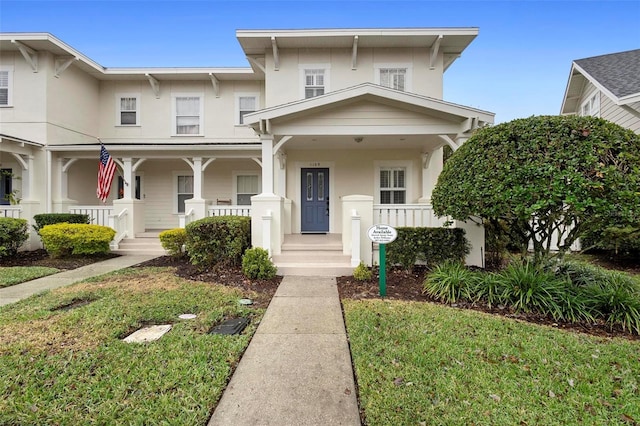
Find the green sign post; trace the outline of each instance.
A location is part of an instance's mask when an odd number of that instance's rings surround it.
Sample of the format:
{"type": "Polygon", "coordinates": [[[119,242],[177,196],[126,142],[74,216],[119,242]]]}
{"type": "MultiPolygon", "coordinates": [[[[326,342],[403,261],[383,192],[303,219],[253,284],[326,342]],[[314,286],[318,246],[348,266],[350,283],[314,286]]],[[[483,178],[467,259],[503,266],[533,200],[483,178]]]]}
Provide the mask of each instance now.
{"type": "Polygon", "coordinates": [[[397,237],[397,233],[396,229],[390,226],[382,224],[371,226],[368,231],[368,235],[371,241],[379,244],[379,260],[380,264],[379,283],[379,290],[381,298],[386,296],[386,244],[393,242],[397,237]]]}

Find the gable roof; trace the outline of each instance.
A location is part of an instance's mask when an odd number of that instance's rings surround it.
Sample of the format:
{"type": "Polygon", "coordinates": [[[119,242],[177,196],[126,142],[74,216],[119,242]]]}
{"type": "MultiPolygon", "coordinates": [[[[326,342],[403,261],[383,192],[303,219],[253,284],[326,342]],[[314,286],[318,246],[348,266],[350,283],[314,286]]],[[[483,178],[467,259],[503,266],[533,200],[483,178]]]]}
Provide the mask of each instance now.
{"type": "Polygon", "coordinates": [[[371,83],[365,83],[310,98],[271,107],[248,114],[244,116],[244,122],[254,128],[257,132],[262,133],[260,127],[264,121],[288,119],[303,114],[310,113],[361,100],[373,100],[383,103],[437,116],[441,118],[459,122],[470,121],[474,128],[493,123],[495,114],[491,112],[456,104],[438,99],[412,93],[392,89],[371,83]]]}
{"type": "Polygon", "coordinates": [[[640,100],[640,49],[615,53],[580,59],[573,61],[571,70],[561,110],[561,114],[566,114],[576,112],[578,107],[577,103],[585,83],[590,82],[607,95],[616,105],[623,105],[640,100]]]}

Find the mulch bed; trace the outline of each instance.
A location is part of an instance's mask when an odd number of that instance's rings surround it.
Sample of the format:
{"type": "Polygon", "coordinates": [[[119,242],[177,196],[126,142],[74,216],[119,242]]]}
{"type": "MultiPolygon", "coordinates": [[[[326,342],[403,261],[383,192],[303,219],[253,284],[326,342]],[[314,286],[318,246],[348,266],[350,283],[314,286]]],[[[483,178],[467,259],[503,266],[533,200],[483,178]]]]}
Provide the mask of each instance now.
{"type": "MultiPolygon", "coordinates": [[[[177,276],[196,281],[217,283],[247,291],[254,291],[258,296],[253,296],[254,306],[266,308],[282,280],[279,276],[271,280],[252,280],[245,277],[239,267],[202,268],[190,264],[186,258],[174,258],[170,256],[162,256],[135,266],[173,267],[177,276]]],[[[450,306],[455,309],[469,309],[529,322],[602,337],[621,337],[633,340],[640,340],[640,336],[624,331],[619,327],[611,328],[603,323],[588,324],[557,321],[537,314],[517,312],[505,307],[489,307],[484,304],[461,302],[450,306]]],[[[441,303],[422,293],[422,285],[428,272],[426,268],[417,266],[411,272],[400,268],[390,268],[387,272],[386,299],[420,302],[441,303]]],[[[12,258],[0,258],[0,266],[44,266],[67,270],[76,268],[118,256],[114,254],[89,257],[76,257],[60,259],[50,258],[45,250],[24,251],[12,258]]],[[[340,298],[361,299],[380,299],[378,276],[374,275],[372,280],[362,282],[355,280],[353,276],[337,277],[340,298]]],[[[598,263],[604,267],[623,269],[632,273],[640,273],[640,266],[636,263],[618,264],[606,259],[599,259],[598,263]]]]}
{"type": "Polygon", "coordinates": [[[87,256],[76,256],[65,258],[51,258],[45,250],[41,249],[40,250],[26,251],[19,252],[14,256],[0,258],[0,267],[27,266],[36,266],[56,268],[62,270],[69,270],[74,269],[94,263],[120,256],[111,253],[103,255],[87,256]]]}

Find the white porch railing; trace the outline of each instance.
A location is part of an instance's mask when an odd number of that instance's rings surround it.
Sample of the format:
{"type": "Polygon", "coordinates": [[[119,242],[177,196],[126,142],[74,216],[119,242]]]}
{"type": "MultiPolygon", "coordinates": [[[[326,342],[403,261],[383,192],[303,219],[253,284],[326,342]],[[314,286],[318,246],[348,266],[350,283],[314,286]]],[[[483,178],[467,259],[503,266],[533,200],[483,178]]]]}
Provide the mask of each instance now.
{"type": "Polygon", "coordinates": [[[127,209],[123,209],[118,215],[112,214],[108,216],[108,225],[104,225],[110,227],[116,231],[116,235],[110,244],[111,249],[117,249],[120,241],[126,237],[127,237],[128,221],[128,213],[127,209]]]}
{"type": "Polygon", "coordinates": [[[208,207],[208,216],[228,216],[226,215],[235,216],[251,216],[251,205],[212,205],[208,207]]]}
{"type": "Polygon", "coordinates": [[[438,218],[435,214],[431,205],[427,204],[374,204],[373,211],[373,221],[377,224],[384,224],[396,227],[442,227],[449,218],[438,218]]]}
{"type": "Polygon", "coordinates": [[[20,218],[22,210],[22,206],[12,206],[2,205],[4,206],[0,206],[0,217],[15,218],[20,218]]]}
{"type": "Polygon", "coordinates": [[[193,221],[193,219],[195,212],[193,208],[186,213],[184,214],[179,214],[179,227],[181,228],[185,228],[189,223],[193,221]]]}
{"type": "Polygon", "coordinates": [[[89,216],[91,224],[106,226],[110,226],[109,219],[113,212],[113,206],[71,206],[69,209],[69,213],[76,214],[86,214],[89,216]]]}

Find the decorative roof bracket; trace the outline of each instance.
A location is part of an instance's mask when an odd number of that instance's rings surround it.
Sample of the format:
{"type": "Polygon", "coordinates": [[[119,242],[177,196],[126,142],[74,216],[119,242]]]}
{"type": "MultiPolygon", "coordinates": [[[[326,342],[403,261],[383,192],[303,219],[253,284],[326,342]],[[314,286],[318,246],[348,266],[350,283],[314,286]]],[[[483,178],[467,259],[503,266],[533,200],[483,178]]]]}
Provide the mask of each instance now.
{"type": "Polygon", "coordinates": [[[79,58],[78,57],[56,57],[55,60],[55,71],[54,75],[57,79],[75,60],[79,60],[79,58]]]}
{"type": "Polygon", "coordinates": [[[352,70],[356,70],[357,68],[357,55],[358,39],[359,39],[358,35],[355,35],[353,40],[352,55],[352,70]]]}
{"type": "Polygon", "coordinates": [[[438,36],[433,44],[430,49],[431,50],[430,57],[430,62],[429,67],[431,70],[435,69],[435,66],[441,42],[444,36],[442,35],[438,35],[438,36]]]}
{"type": "Polygon", "coordinates": [[[16,45],[27,62],[31,67],[34,72],[38,72],[38,56],[37,51],[34,50],[20,42],[16,40],[11,40],[12,43],[16,45]]]}
{"type": "Polygon", "coordinates": [[[151,75],[147,73],[145,75],[147,78],[156,97],[158,100],[160,97],[160,84],[158,80],[151,75]]]}
{"type": "Polygon", "coordinates": [[[254,57],[250,56],[246,56],[246,58],[250,63],[258,68],[264,73],[266,73],[266,70],[264,66],[254,57]]]}
{"type": "Polygon", "coordinates": [[[213,87],[215,95],[218,99],[220,97],[219,90],[220,90],[219,85],[220,87],[219,81],[213,73],[209,73],[209,76],[211,80],[213,87]]]}
{"type": "Polygon", "coordinates": [[[273,51],[274,63],[274,70],[277,71],[279,70],[279,52],[275,36],[271,36],[271,42],[273,51]]]}

